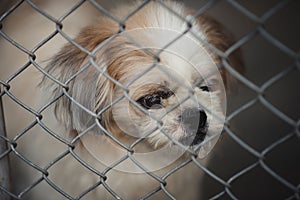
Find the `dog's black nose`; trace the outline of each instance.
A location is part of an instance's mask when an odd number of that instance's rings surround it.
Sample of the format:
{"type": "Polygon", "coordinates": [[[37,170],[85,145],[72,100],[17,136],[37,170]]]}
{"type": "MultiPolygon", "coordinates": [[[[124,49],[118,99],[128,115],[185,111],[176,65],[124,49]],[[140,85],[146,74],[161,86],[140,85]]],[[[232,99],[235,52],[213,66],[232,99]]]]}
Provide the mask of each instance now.
{"type": "Polygon", "coordinates": [[[195,109],[187,109],[182,113],[181,117],[181,121],[182,119],[183,124],[188,131],[197,130],[205,127],[206,125],[207,120],[207,116],[205,112],[201,110],[195,109]]]}
{"type": "Polygon", "coordinates": [[[182,113],[181,117],[182,123],[186,131],[190,134],[194,136],[194,139],[191,145],[196,145],[202,142],[204,139],[206,135],[207,131],[207,116],[205,112],[201,110],[197,109],[187,109],[182,113]]]}

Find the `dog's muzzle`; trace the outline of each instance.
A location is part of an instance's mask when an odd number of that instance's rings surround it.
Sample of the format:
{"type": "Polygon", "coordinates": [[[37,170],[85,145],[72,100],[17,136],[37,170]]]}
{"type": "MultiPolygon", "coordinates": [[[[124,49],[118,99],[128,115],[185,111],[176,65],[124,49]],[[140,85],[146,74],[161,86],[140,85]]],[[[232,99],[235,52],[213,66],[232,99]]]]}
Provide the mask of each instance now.
{"type": "Polygon", "coordinates": [[[182,113],[181,117],[181,121],[184,128],[187,134],[188,139],[185,139],[181,142],[185,145],[192,146],[197,145],[204,141],[205,137],[207,133],[207,117],[206,113],[202,110],[196,108],[194,109],[187,109],[182,113]]]}

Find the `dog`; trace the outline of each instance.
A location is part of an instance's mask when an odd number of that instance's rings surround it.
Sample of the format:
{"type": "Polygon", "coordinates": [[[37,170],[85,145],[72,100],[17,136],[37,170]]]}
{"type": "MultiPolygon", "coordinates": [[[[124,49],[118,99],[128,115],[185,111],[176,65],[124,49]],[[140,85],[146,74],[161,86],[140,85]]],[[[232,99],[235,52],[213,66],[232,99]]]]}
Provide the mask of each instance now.
{"type": "MultiPolygon", "coordinates": [[[[203,15],[193,18],[193,11],[185,7],[182,3],[171,1],[151,1],[143,6],[137,11],[133,10],[142,2],[138,2],[112,10],[113,17],[103,15],[94,23],[82,29],[78,36],[63,47],[42,71],[44,75],[40,85],[50,97],[46,104],[53,104],[56,117],[67,137],[52,134],[66,144],[63,153],[47,166],[47,172],[43,177],[49,191],[47,199],[81,198],[86,199],[139,199],[143,198],[158,199],[168,199],[172,197],[179,199],[199,199],[201,194],[200,188],[201,170],[192,160],[204,158],[212,150],[222,131],[226,110],[226,99],[225,92],[234,80],[224,67],[220,67],[222,58],[214,51],[214,47],[222,51],[227,50],[234,42],[219,23],[209,17],[203,15]],[[180,164],[185,167],[176,169],[180,164]],[[54,194],[53,189],[60,191],[54,194]],[[174,173],[168,174],[173,169],[174,173]]],[[[238,72],[241,65],[239,55],[231,54],[226,61],[238,72]]],[[[31,199],[45,198],[45,194],[35,191],[31,199]]]]}

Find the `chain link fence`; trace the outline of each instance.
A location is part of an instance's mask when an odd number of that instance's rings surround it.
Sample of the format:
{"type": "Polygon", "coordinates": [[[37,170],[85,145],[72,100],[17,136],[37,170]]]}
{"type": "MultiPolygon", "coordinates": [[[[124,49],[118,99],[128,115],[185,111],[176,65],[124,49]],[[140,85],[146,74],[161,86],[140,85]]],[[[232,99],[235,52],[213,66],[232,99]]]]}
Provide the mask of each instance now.
{"type": "MultiPolygon", "coordinates": [[[[299,35],[299,19],[300,3],[295,0],[252,2],[229,0],[213,0],[209,1],[182,1],[188,6],[194,8],[197,12],[191,17],[195,18],[203,14],[211,15],[227,27],[235,36],[236,42],[224,52],[210,46],[222,59],[222,66],[238,80],[239,91],[228,99],[229,108],[222,137],[206,164],[191,151],[188,158],[161,175],[150,172],[146,174],[157,182],[157,188],[150,189],[139,198],[144,199],[155,198],[156,193],[162,193],[168,199],[177,199],[167,188],[170,178],[179,171],[189,173],[188,166],[193,165],[203,176],[199,190],[202,199],[300,199],[300,109],[299,74],[300,70],[299,35]],[[246,70],[244,75],[238,73],[226,62],[226,58],[239,47],[242,51],[246,70]]],[[[62,136],[61,130],[57,129],[55,124],[46,123],[45,114],[53,111],[49,109],[60,97],[68,95],[66,91],[60,96],[43,105],[34,105],[33,100],[40,97],[35,96],[35,90],[32,86],[39,82],[41,75],[47,73],[44,69],[48,59],[67,41],[89,55],[92,54],[72,40],[80,28],[101,14],[109,17],[119,25],[121,31],[127,19],[152,1],[140,1],[138,6],[122,19],[116,18],[108,9],[113,5],[129,3],[125,1],[97,1],[91,0],[69,1],[42,1],[20,0],[19,1],[1,1],[0,32],[0,50],[1,54],[0,67],[0,106],[0,140],[0,199],[30,199],[31,192],[44,193],[40,185],[45,185],[62,199],[89,199],[88,194],[95,189],[101,187],[116,199],[122,198],[107,182],[110,178],[110,171],[126,160],[130,160],[144,170],[144,166],[138,163],[131,154],[132,149],[116,140],[119,145],[125,148],[129,153],[102,171],[97,171],[77,155],[74,145],[77,140],[69,141],[62,136]],[[82,189],[77,196],[71,196],[50,178],[52,168],[66,157],[73,157],[79,165],[99,178],[94,184],[82,189]],[[33,156],[52,147],[50,143],[44,143],[44,150],[35,148],[36,137],[41,137],[41,131],[43,136],[60,144],[64,150],[53,153],[42,164],[33,156]],[[26,144],[32,144],[32,149],[26,150],[26,144]],[[25,175],[21,173],[25,168],[30,173],[25,175]],[[28,180],[31,173],[35,174],[35,178],[28,180]],[[38,134],[31,133],[38,129],[38,134]]],[[[158,1],[168,12],[178,15],[175,11],[165,5],[164,1],[158,1]]],[[[48,75],[55,82],[66,89],[66,85],[48,75]]],[[[109,137],[114,138],[110,133],[105,132],[109,137]]]]}

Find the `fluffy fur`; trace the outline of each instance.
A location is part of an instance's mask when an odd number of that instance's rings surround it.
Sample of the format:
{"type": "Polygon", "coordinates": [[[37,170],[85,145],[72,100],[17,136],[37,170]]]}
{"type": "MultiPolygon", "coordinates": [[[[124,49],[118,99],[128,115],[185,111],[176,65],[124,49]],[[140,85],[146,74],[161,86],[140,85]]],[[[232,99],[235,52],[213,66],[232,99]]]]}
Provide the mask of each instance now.
{"type": "MultiPolygon", "coordinates": [[[[116,195],[124,199],[138,199],[160,186],[159,182],[135,165],[129,158],[124,162],[109,169],[118,160],[129,156],[126,148],[134,150],[132,156],[152,173],[160,177],[189,158],[190,154],[183,151],[192,148],[202,159],[211,149],[216,141],[206,141],[222,128],[222,119],[225,115],[222,81],[228,86],[232,80],[226,71],[221,67],[217,73],[210,63],[220,64],[220,58],[207,44],[214,46],[224,52],[232,43],[231,38],[224,31],[221,25],[209,17],[200,16],[196,19],[185,22],[193,12],[179,3],[165,0],[164,4],[180,16],[175,15],[158,2],[151,2],[125,20],[123,26],[106,16],[102,16],[98,21],[82,30],[74,41],[81,49],[70,43],[66,44],[53,58],[45,70],[58,81],[54,82],[47,75],[43,79],[41,85],[51,92],[53,99],[60,97],[55,103],[55,114],[69,135],[70,147],[73,156],[68,156],[49,168],[49,179],[70,196],[76,197],[89,188],[99,185],[84,196],[87,199],[115,199],[107,188],[111,188],[116,195]],[[160,54],[156,55],[169,39],[184,31],[191,29],[185,34],[186,40],[180,39],[160,54]],[[200,74],[193,66],[193,61],[200,65],[208,65],[200,74]],[[88,167],[83,167],[76,158],[84,160],[88,167]],[[190,64],[186,59],[181,59],[180,55],[190,58],[190,64]],[[196,46],[190,46],[190,41],[196,41],[196,46]],[[103,172],[103,177],[91,171],[103,172]],[[130,39],[127,32],[140,46],[130,39]],[[119,33],[124,28],[126,33],[119,33]],[[220,72],[222,80],[217,77],[220,72]],[[154,100],[159,103],[151,104],[154,100]],[[202,52],[203,48],[208,53],[202,52]]],[[[200,195],[199,187],[201,171],[198,167],[191,163],[165,179],[167,190],[178,199],[199,199],[200,195]]],[[[137,5],[126,6],[111,11],[117,18],[121,19],[133,10],[137,5]]],[[[238,55],[231,55],[228,62],[238,70],[239,60],[238,55]]],[[[160,190],[157,194],[153,195],[153,199],[167,199],[166,194],[160,190]]]]}

